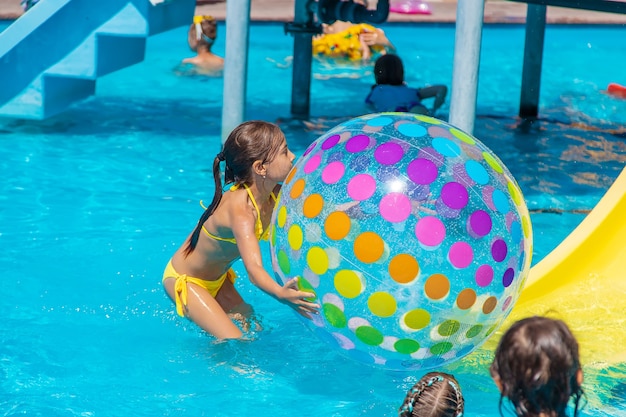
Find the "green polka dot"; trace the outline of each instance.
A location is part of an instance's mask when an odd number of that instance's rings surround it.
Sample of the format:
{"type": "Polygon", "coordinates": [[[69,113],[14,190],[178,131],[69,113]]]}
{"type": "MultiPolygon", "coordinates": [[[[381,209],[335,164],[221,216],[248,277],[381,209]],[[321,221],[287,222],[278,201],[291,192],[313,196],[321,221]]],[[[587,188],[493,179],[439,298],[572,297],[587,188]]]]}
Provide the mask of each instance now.
{"type": "Polygon", "coordinates": [[[346,317],[344,313],[340,308],[333,304],[329,303],[324,303],[322,307],[323,314],[326,319],[330,325],[336,328],[342,328],[346,327],[347,323],[346,317]]]}
{"type": "Polygon", "coordinates": [[[520,193],[520,191],[513,183],[509,181],[507,184],[507,187],[512,199],[517,206],[519,206],[522,202],[522,197],[520,193]]]}
{"type": "Polygon", "coordinates": [[[440,325],[438,329],[438,332],[440,335],[445,337],[453,335],[460,329],[460,324],[458,321],[452,320],[447,320],[440,325]]]}
{"type": "Polygon", "coordinates": [[[376,346],[380,345],[383,340],[383,334],[375,328],[368,326],[361,326],[356,329],[355,334],[357,338],[367,345],[376,346]]]}
{"type": "Polygon", "coordinates": [[[399,339],[394,343],[394,347],[398,353],[407,354],[411,354],[419,350],[420,345],[417,341],[410,339],[399,339]]]}
{"type": "Polygon", "coordinates": [[[430,315],[428,311],[421,309],[416,309],[408,312],[404,317],[404,322],[406,326],[412,329],[417,330],[421,329],[427,326],[430,322],[430,315]]]}
{"type": "Polygon", "coordinates": [[[464,132],[460,130],[455,128],[451,128],[450,131],[455,137],[464,142],[471,145],[475,145],[477,143],[476,142],[471,136],[464,132]]]}
{"type": "Polygon", "coordinates": [[[277,254],[277,258],[278,264],[280,268],[284,275],[289,276],[290,272],[290,263],[289,258],[285,251],[283,250],[279,250],[277,254]]]}
{"type": "Polygon", "coordinates": [[[485,338],[486,340],[487,336],[491,335],[492,332],[496,330],[497,326],[498,325],[493,325],[485,334],[485,338]]]}
{"type": "Polygon", "coordinates": [[[469,339],[470,339],[476,336],[482,331],[483,327],[483,326],[479,324],[471,327],[466,333],[466,337],[469,339]]]}
{"type": "Polygon", "coordinates": [[[485,160],[490,166],[492,169],[498,173],[502,174],[503,173],[503,169],[502,168],[494,156],[487,152],[483,152],[483,156],[485,160]]]}
{"type": "Polygon", "coordinates": [[[441,355],[446,353],[452,349],[453,345],[452,343],[448,342],[441,342],[434,345],[430,348],[430,352],[434,355],[441,355]]]}
{"type": "Polygon", "coordinates": [[[416,115],[415,118],[421,121],[435,125],[440,125],[441,123],[441,121],[435,118],[429,116],[423,115],[416,115]]]}
{"type": "MultiPolygon", "coordinates": [[[[298,280],[297,285],[299,290],[301,291],[314,293],[315,295],[315,291],[313,287],[309,281],[302,277],[298,277],[298,280]]],[[[305,299],[310,302],[314,302],[316,298],[316,296],[307,298],[305,299]]]]}

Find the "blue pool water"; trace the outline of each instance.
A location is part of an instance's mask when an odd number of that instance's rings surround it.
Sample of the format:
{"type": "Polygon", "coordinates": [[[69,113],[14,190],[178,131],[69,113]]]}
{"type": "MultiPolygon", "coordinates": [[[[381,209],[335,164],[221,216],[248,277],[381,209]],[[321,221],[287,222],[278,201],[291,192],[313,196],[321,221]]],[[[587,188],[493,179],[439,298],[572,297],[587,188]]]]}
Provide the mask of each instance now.
{"type": "MultiPolygon", "coordinates": [[[[159,284],[164,265],[200,216],[199,200],[212,195],[210,164],[220,145],[222,79],[177,76],[175,67],[188,54],[184,28],[150,38],[145,62],[99,79],[96,96],[47,121],[0,120],[0,262],[3,272],[1,295],[0,406],[3,416],[226,416],[255,414],[261,416],[394,416],[406,392],[420,375],[372,369],[344,358],[312,335],[289,310],[258,291],[243,278],[237,288],[258,313],[265,329],[253,335],[255,340],[217,343],[177,316],[159,284]]],[[[516,119],[524,36],[522,26],[489,26],[484,29],[476,136],[494,150],[517,179],[532,211],[535,240],[534,264],[546,255],[585,217],[580,211],[592,209],[626,163],[626,103],[600,93],[609,82],[622,82],[626,60],[625,27],[548,27],[541,95],[541,120],[529,127],[516,119]]],[[[252,25],[247,117],[280,122],[296,155],[327,129],[348,118],[367,112],[362,101],[373,81],[369,68],[327,68],[316,63],[312,91],[312,119],[307,124],[289,118],[291,70],[288,66],[292,41],[278,24],[252,25]]],[[[384,27],[405,61],[409,85],[451,82],[454,27],[390,25],[384,27]]],[[[452,366],[466,395],[466,415],[496,417],[498,396],[484,366],[489,357],[487,352],[479,361],[452,366]]],[[[584,416],[626,416],[626,393],[621,382],[626,370],[620,367],[594,372],[598,385],[585,387],[591,394],[584,416]]],[[[224,54],[223,26],[215,51],[224,54]]],[[[449,109],[445,105],[440,115],[445,118],[449,109]]]]}

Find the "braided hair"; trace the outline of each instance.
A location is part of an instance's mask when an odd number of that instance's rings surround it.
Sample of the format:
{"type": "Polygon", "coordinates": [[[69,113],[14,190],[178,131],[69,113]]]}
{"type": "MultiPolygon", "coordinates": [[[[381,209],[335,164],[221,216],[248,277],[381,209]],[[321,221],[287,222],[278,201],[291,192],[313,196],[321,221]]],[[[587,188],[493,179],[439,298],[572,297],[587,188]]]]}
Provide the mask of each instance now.
{"type": "Polygon", "coordinates": [[[462,417],[464,410],[464,400],[458,382],[452,375],[441,372],[430,372],[425,375],[408,391],[402,406],[399,408],[399,417],[462,417]]]}

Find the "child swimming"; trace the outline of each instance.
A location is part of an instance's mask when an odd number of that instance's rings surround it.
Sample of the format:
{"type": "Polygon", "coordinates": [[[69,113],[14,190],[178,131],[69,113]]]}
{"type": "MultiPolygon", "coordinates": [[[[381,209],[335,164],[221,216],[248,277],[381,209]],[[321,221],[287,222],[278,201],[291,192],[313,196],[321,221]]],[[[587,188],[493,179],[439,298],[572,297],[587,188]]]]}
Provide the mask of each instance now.
{"type": "Polygon", "coordinates": [[[250,316],[251,310],[234,287],[236,276],[231,265],[241,257],[250,281],[266,293],[305,316],[317,313],[319,306],[306,300],[316,295],[298,290],[298,281],[294,278],[281,287],[264,268],[258,240],[267,239],[270,220],[282,182],[291,169],[295,156],[288,148],[285,136],[277,125],[261,121],[250,121],[241,124],[233,130],[212,163],[215,188],[213,199],[202,215],[197,225],[168,263],[163,275],[163,284],[168,295],[175,303],[178,314],[189,318],[207,332],[220,339],[240,338],[243,332],[232,320],[250,316]],[[224,185],[233,183],[229,191],[223,192],[220,166],[224,163],[224,185]]]}
{"type": "Polygon", "coordinates": [[[583,374],[579,357],[579,349],[577,341],[565,323],[559,320],[536,316],[520,320],[513,324],[502,337],[496,350],[490,373],[501,393],[499,409],[502,413],[503,398],[507,398],[514,408],[515,416],[534,417],[566,417],[568,404],[573,399],[574,411],[573,415],[577,416],[582,393],[583,374]]]}

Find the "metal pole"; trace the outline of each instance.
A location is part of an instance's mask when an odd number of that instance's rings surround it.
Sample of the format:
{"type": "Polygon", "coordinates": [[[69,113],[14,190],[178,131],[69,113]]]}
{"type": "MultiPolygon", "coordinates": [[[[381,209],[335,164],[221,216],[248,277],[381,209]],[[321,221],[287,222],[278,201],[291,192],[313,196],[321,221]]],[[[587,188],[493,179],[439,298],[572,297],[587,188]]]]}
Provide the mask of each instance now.
{"type": "Polygon", "coordinates": [[[452,88],[449,123],[469,133],[473,133],[476,110],[478,77],[480,58],[480,51],[484,10],[484,0],[459,0],[457,6],[452,88]]]}
{"type": "Polygon", "coordinates": [[[227,1],[226,6],[226,47],[223,82],[222,130],[221,135],[223,144],[232,130],[244,121],[245,113],[247,77],[247,68],[250,10],[251,0],[227,1]]]}
{"type": "Polygon", "coordinates": [[[523,118],[536,118],[538,115],[541,79],[542,61],[546,22],[546,13],[547,7],[543,5],[528,4],[527,9],[526,29],[525,38],[524,57],[522,75],[519,116],[523,118]]]}
{"type": "MultiPolygon", "coordinates": [[[[292,117],[304,119],[308,117],[310,113],[310,94],[312,67],[312,34],[305,32],[294,33],[294,42],[292,84],[291,111],[292,117]]],[[[310,12],[308,9],[309,0],[296,0],[294,12],[294,24],[306,24],[310,18],[310,12]]]]}

